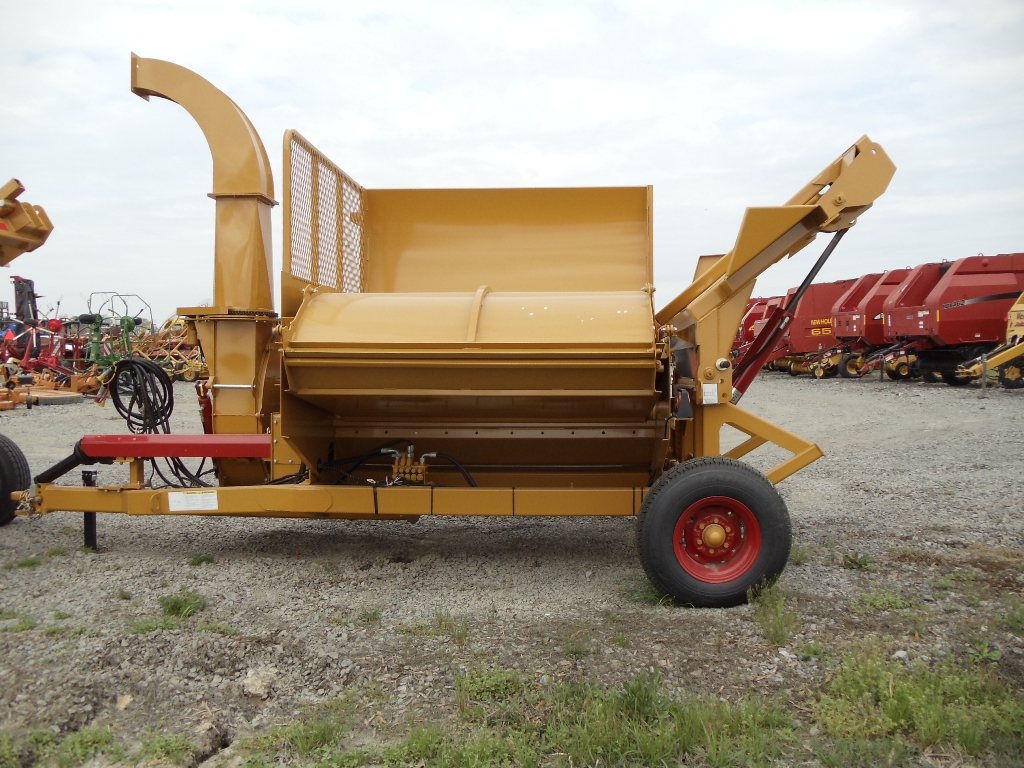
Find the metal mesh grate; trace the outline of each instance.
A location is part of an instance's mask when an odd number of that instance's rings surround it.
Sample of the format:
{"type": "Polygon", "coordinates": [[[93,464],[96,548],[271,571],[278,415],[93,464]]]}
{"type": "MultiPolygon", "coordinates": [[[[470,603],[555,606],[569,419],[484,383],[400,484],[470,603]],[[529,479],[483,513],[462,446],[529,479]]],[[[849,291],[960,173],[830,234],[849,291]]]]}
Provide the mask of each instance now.
{"type": "Polygon", "coordinates": [[[285,159],[288,184],[285,196],[285,213],[287,220],[285,250],[287,272],[294,277],[321,287],[347,292],[360,292],[363,287],[363,248],[362,225],[363,189],[300,135],[290,130],[285,159]]]}

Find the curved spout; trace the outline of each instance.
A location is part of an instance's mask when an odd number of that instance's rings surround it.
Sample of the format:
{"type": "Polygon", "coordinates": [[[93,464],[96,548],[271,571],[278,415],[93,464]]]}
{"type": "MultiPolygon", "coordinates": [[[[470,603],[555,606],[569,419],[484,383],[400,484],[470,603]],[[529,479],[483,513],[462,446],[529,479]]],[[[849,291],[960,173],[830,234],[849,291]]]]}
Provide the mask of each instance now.
{"type": "Polygon", "coordinates": [[[187,110],[204,133],[213,159],[213,192],[209,195],[217,201],[214,289],[214,304],[217,308],[269,312],[273,310],[273,296],[270,278],[272,263],[270,207],[275,205],[272,171],[263,143],[249,119],[229,97],[205,79],[190,70],[167,61],[142,58],[132,54],[131,90],[143,98],[157,96],[177,103],[187,110]]]}

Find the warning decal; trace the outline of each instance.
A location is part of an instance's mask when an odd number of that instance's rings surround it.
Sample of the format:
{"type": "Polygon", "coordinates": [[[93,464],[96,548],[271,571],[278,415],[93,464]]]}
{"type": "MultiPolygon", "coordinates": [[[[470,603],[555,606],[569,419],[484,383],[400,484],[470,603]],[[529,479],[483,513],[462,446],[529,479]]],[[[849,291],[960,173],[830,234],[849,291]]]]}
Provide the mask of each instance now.
{"type": "Polygon", "coordinates": [[[171,492],[167,495],[169,512],[185,512],[214,511],[218,510],[218,496],[216,491],[198,491],[171,492]]]}

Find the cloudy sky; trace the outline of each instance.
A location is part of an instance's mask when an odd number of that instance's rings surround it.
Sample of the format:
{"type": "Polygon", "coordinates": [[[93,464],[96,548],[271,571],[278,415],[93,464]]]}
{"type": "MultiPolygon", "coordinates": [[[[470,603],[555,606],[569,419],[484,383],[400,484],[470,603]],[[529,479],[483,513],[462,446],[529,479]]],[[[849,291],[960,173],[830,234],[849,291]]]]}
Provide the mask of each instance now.
{"type": "MultiPolygon", "coordinates": [[[[730,249],[745,206],[780,204],[863,133],[882,144],[899,168],[889,191],[844,240],[820,280],[975,254],[1024,251],[1024,7],[1020,0],[959,2],[599,2],[220,3],[216,2],[50,2],[4,3],[0,41],[0,176],[20,178],[28,189],[23,199],[45,206],[57,228],[44,248],[17,261],[12,272],[35,279],[45,307],[60,301],[62,314],[82,312],[91,291],[138,293],[151,303],[158,321],[178,307],[212,297],[213,204],[210,157],[200,130],[179,106],[157,99],[147,103],[129,92],[129,54],[172,60],[203,75],[237,101],[260,132],[274,165],[277,198],[281,198],[281,135],[295,127],[366,187],[446,187],[639,185],[655,186],[655,264],[659,306],[689,283],[697,255],[730,249]]],[[[755,293],[773,295],[799,282],[825,241],[763,275],[755,293]]],[[[280,206],[274,218],[275,261],[280,269],[280,206]]]]}

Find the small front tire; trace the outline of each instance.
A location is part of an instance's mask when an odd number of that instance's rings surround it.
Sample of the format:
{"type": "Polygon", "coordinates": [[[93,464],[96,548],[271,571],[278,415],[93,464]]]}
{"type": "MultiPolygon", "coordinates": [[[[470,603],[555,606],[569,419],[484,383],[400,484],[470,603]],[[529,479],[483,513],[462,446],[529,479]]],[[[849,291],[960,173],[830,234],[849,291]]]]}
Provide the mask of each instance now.
{"type": "Polygon", "coordinates": [[[659,479],[645,499],[641,508],[637,530],[637,542],[641,562],[648,577],[656,587],[679,603],[696,607],[730,607],[746,602],[749,589],[782,573],[788,559],[791,545],[791,523],[785,503],[772,483],[764,476],[746,464],[726,457],[717,456],[694,459],[672,468],[659,479]]]}
{"type": "Polygon", "coordinates": [[[1024,388],[1024,357],[1019,357],[998,368],[998,380],[1003,387],[1009,389],[1017,389],[1024,388]]]}

